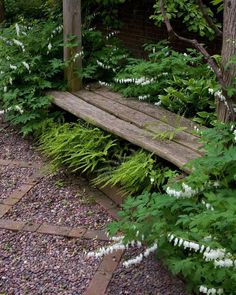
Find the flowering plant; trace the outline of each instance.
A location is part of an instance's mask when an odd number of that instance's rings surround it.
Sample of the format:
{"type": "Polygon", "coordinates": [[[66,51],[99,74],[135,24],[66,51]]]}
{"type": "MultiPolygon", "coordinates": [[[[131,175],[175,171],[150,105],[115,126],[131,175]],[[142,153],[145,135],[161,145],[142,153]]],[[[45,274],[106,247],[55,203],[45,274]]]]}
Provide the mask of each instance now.
{"type": "MultiPolygon", "coordinates": [[[[157,255],[161,257],[174,274],[181,274],[185,279],[190,290],[207,294],[234,294],[236,287],[236,230],[235,225],[236,217],[236,131],[235,124],[228,125],[220,124],[209,130],[203,131],[202,136],[205,143],[205,155],[189,163],[193,172],[187,177],[181,181],[168,184],[165,194],[157,193],[144,193],[138,197],[127,199],[120,214],[121,220],[111,224],[108,231],[112,237],[118,232],[125,234],[119,244],[127,246],[138,242],[147,245],[148,249],[157,248],[157,255]]],[[[134,263],[141,262],[145,257],[144,252],[140,257],[132,258],[134,263]]]]}
{"type": "Polygon", "coordinates": [[[113,89],[120,92],[127,97],[136,97],[140,100],[144,100],[164,107],[175,113],[183,114],[188,117],[195,117],[199,123],[207,124],[215,119],[214,114],[214,94],[208,90],[211,89],[218,90],[214,75],[211,70],[204,61],[202,56],[192,49],[187,49],[187,53],[181,53],[174,50],[170,47],[166,41],[162,41],[156,44],[149,44],[144,46],[148,54],[148,60],[138,59],[129,59],[127,65],[117,73],[114,79],[113,89]]]}
{"type": "Polygon", "coordinates": [[[26,23],[16,23],[7,28],[1,29],[0,44],[0,57],[1,61],[0,70],[0,94],[1,104],[5,110],[6,116],[13,124],[19,124],[23,126],[22,130],[24,134],[32,132],[40,123],[47,114],[47,110],[50,102],[49,98],[42,92],[46,89],[55,87],[59,88],[59,83],[57,83],[62,76],[63,63],[61,58],[62,28],[58,23],[48,20],[46,23],[35,21],[30,25],[26,23]]]}

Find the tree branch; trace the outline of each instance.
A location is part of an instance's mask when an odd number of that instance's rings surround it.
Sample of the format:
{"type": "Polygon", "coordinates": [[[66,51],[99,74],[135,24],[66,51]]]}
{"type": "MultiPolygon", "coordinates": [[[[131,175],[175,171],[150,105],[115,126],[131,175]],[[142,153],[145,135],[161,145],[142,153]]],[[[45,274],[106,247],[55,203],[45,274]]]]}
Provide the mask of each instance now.
{"type": "Polygon", "coordinates": [[[167,16],[163,0],[160,0],[160,9],[169,35],[170,39],[174,40],[178,39],[182,41],[190,44],[196,48],[199,52],[201,52],[207,62],[211,68],[214,72],[219,82],[224,89],[224,83],[221,69],[219,68],[217,64],[204,47],[195,39],[191,39],[183,37],[177,34],[174,30],[167,16]]]}
{"type": "Polygon", "coordinates": [[[197,3],[203,15],[203,16],[208,24],[213,30],[215,32],[216,36],[222,37],[223,35],[222,31],[219,29],[213,21],[211,17],[209,15],[206,7],[203,3],[202,0],[196,0],[197,3]]]}
{"type": "Polygon", "coordinates": [[[221,86],[223,93],[225,97],[225,104],[228,110],[230,118],[234,120],[235,118],[235,114],[233,106],[233,102],[231,98],[227,96],[227,88],[224,81],[222,71],[215,61],[203,46],[201,43],[200,43],[195,39],[191,39],[183,37],[177,34],[174,30],[167,16],[164,3],[164,0],[160,0],[160,8],[170,39],[175,40],[177,39],[182,41],[188,43],[193,46],[202,54],[209,65],[213,71],[218,81],[221,86]]]}

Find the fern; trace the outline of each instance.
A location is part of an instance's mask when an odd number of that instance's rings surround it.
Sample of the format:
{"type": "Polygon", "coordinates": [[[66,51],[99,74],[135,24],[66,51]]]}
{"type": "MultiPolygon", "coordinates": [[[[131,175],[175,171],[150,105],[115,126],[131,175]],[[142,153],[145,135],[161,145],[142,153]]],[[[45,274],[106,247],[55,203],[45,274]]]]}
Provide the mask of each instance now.
{"type": "Polygon", "coordinates": [[[78,170],[91,172],[97,169],[101,166],[106,166],[110,165],[108,154],[114,152],[116,145],[116,140],[114,139],[97,128],[92,128],[89,126],[80,123],[76,124],[65,123],[59,126],[55,125],[47,132],[42,134],[39,142],[41,151],[49,156],[52,162],[52,166],[56,169],[62,166],[68,166],[73,172],[78,170]]]}

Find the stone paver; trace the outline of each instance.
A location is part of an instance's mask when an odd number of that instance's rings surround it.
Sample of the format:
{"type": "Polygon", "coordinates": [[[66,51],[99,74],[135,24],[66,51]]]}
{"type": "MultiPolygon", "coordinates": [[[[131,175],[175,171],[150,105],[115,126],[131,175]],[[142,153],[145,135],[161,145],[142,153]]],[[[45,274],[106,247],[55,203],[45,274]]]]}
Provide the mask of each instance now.
{"type": "Polygon", "coordinates": [[[106,292],[107,287],[112,277],[112,275],[114,271],[118,265],[123,254],[123,251],[117,251],[116,253],[107,255],[104,257],[98,269],[89,286],[87,290],[84,294],[85,295],[104,295],[106,292]]]}
{"type": "Polygon", "coordinates": [[[32,232],[36,232],[39,228],[41,225],[42,224],[33,223],[27,222],[29,223],[26,223],[22,230],[23,231],[32,232]]]}
{"type": "Polygon", "coordinates": [[[68,237],[75,238],[82,238],[84,235],[86,231],[86,229],[84,228],[73,228],[70,232],[69,230],[68,237]]]}
{"type": "Polygon", "coordinates": [[[49,224],[43,224],[38,228],[37,232],[39,233],[52,235],[67,236],[71,230],[69,227],[62,226],[58,226],[49,224]]]}
{"type": "Polygon", "coordinates": [[[4,204],[0,204],[0,218],[2,218],[11,208],[11,206],[4,204]]]}
{"type": "Polygon", "coordinates": [[[34,185],[32,184],[23,184],[22,186],[17,189],[7,198],[3,200],[3,204],[9,205],[12,206],[14,205],[22,199],[24,195],[32,189],[34,185]]]}
{"type": "Polygon", "coordinates": [[[19,221],[15,221],[7,219],[0,219],[0,228],[3,229],[15,231],[19,231],[22,230],[26,223],[26,222],[19,221]]]}
{"type": "Polygon", "coordinates": [[[105,231],[103,230],[87,230],[85,234],[84,233],[84,238],[87,239],[96,239],[105,241],[109,241],[109,239],[105,231]]]}

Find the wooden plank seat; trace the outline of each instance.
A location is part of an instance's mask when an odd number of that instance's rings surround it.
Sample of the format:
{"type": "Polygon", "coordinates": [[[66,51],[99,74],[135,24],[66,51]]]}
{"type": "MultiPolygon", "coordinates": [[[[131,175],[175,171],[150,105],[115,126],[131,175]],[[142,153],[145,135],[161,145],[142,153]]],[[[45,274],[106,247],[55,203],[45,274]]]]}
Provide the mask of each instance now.
{"type": "Polygon", "coordinates": [[[183,167],[188,161],[196,158],[202,155],[201,146],[198,141],[198,137],[192,133],[195,124],[186,118],[180,117],[160,107],[132,99],[125,99],[120,95],[103,88],[91,90],[81,90],[73,93],[67,92],[52,91],[48,93],[52,98],[54,104],[71,113],[79,118],[83,119],[88,122],[120,137],[151,152],[172,163],[184,171],[188,173],[189,169],[183,167]],[[178,132],[171,141],[167,140],[164,141],[156,137],[157,134],[166,130],[170,131],[175,129],[176,125],[186,128],[182,131],[178,132]]]}

